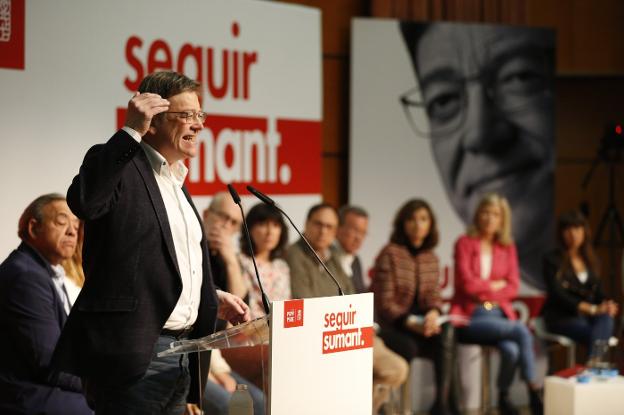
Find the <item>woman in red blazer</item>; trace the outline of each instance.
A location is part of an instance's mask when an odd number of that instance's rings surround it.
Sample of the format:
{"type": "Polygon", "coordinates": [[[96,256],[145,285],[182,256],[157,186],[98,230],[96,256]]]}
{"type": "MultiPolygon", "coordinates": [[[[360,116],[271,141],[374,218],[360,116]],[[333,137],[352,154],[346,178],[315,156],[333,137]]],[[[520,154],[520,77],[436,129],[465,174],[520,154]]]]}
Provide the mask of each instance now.
{"type": "Polygon", "coordinates": [[[493,193],[485,196],[479,203],[473,221],[466,235],[460,237],[455,246],[455,292],[451,307],[451,314],[457,314],[470,318],[470,324],[458,329],[458,338],[463,343],[480,344],[496,346],[501,353],[501,364],[498,378],[499,400],[499,412],[504,415],[520,413],[510,402],[508,393],[516,367],[520,367],[522,377],[527,383],[529,393],[531,410],[534,415],[542,413],[542,406],[535,374],[535,360],[532,335],[523,323],[517,321],[510,302],[516,297],[519,285],[519,269],[516,248],[511,238],[511,214],[508,201],[503,197],[493,193]]]}

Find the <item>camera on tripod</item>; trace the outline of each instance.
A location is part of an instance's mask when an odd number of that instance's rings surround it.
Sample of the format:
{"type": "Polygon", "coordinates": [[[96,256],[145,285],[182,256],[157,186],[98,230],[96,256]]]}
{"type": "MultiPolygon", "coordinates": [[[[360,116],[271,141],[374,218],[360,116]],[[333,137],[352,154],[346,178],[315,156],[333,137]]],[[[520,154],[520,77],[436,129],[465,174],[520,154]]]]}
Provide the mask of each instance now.
{"type": "Polygon", "coordinates": [[[598,153],[598,156],[601,160],[609,162],[618,162],[622,159],[622,155],[624,148],[624,123],[609,123],[607,126],[603,135],[598,153]]]}

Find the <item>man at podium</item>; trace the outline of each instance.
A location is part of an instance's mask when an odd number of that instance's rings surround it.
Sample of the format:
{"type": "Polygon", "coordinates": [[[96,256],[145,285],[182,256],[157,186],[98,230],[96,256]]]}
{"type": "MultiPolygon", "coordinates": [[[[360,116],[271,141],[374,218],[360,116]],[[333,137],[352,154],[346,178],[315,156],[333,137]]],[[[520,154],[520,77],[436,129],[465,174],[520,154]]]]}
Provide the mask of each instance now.
{"type": "Polygon", "coordinates": [[[173,72],[156,72],[145,77],[128,105],[124,127],[118,131],[104,144],[94,146],[87,153],[79,172],[68,189],[68,203],[73,212],[85,222],[83,258],[86,281],[66,324],[56,349],[55,362],[59,367],[84,379],[87,398],[98,414],[180,414],[187,410],[187,401],[198,404],[200,385],[205,383],[210,356],[201,356],[202,368],[197,364],[198,354],[157,357],[157,353],[167,348],[175,340],[203,337],[213,332],[217,316],[235,323],[249,320],[249,310],[241,299],[214,287],[209,266],[207,245],[200,218],[184,185],[187,169],[183,161],[198,154],[198,133],[202,130],[206,115],[201,109],[199,97],[200,85],[183,75],[173,72]]]}

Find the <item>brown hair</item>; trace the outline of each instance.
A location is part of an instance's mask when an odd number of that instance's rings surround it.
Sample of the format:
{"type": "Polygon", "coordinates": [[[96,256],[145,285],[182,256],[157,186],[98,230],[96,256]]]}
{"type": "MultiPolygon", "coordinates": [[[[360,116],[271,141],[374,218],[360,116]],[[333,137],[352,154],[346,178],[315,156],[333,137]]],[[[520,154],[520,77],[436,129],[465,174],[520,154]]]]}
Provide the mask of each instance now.
{"type": "Polygon", "coordinates": [[[567,253],[568,248],[562,235],[566,229],[574,227],[582,227],[584,231],[584,239],[579,251],[589,270],[597,276],[600,271],[599,262],[591,244],[591,231],[586,217],[579,210],[574,210],[563,213],[559,217],[557,227],[557,241],[560,249],[564,256],[564,261],[563,268],[572,267],[570,259],[567,253]]]}
{"type": "Polygon", "coordinates": [[[322,202],[312,206],[309,210],[306,217],[306,222],[310,220],[313,215],[317,212],[323,209],[329,209],[334,212],[335,215],[338,216],[338,214],[335,208],[331,205],[327,203],[323,202],[322,202]]]}
{"type": "Polygon", "coordinates": [[[159,71],[147,75],[141,82],[139,86],[138,91],[142,93],[154,93],[159,95],[163,98],[168,98],[187,91],[196,92],[199,96],[200,90],[200,84],[184,75],[173,71],[159,71]]]}
{"type": "Polygon", "coordinates": [[[424,209],[428,212],[430,218],[431,224],[428,235],[426,236],[420,249],[427,250],[433,249],[438,243],[439,235],[436,218],[429,204],[424,199],[413,199],[406,202],[399,210],[395,216],[393,223],[393,230],[390,239],[391,242],[410,248],[412,244],[405,232],[404,226],[406,221],[410,219],[417,210],[424,209]]]}
{"type": "Polygon", "coordinates": [[[339,226],[344,225],[346,218],[349,214],[353,214],[359,217],[369,218],[369,216],[367,211],[363,208],[359,206],[351,205],[344,205],[338,210],[339,226]]]}

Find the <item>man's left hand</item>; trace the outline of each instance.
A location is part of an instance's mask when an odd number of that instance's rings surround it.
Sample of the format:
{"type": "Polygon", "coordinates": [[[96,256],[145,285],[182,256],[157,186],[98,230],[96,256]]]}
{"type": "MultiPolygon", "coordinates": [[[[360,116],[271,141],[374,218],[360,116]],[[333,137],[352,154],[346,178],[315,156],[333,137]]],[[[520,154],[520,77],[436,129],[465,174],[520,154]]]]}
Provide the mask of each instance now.
{"type": "Polygon", "coordinates": [[[217,295],[219,302],[219,307],[218,318],[228,321],[234,325],[251,320],[250,319],[250,313],[248,305],[240,298],[232,294],[220,290],[216,290],[217,295]]]}

